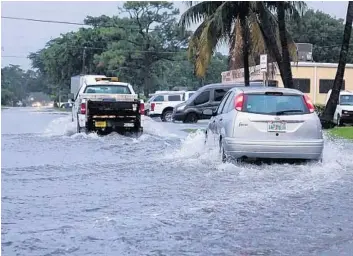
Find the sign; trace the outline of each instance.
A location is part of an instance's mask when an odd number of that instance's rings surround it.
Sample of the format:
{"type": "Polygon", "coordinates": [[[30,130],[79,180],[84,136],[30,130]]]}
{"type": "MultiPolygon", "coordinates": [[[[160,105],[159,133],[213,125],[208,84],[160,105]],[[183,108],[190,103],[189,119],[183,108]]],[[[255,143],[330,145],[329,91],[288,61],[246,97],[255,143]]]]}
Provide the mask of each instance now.
{"type": "Polygon", "coordinates": [[[264,55],[260,55],[260,71],[263,72],[267,72],[267,54],[262,54],[264,55]]]}

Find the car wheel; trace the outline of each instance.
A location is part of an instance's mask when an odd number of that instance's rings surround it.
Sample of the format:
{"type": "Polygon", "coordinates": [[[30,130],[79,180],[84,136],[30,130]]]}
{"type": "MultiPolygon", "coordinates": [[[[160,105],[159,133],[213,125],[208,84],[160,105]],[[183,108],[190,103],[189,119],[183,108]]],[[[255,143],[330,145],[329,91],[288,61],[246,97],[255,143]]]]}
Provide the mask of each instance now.
{"type": "Polygon", "coordinates": [[[161,117],[162,121],[165,122],[170,122],[172,121],[172,117],[173,111],[169,110],[165,110],[167,111],[164,111],[161,117]]]}
{"type": "Polygon", "coordinates": [[[197,114],[192,112],[192,113],[187,114],[186,119],[185,117],[184,123],[197,123],[198,119],[198,118],[197,114]]]}
{"type": "Polygon", "coordinates": [[[343,124],[341,120],[341,118],[339,114],[337,116],[337,124],[338,126],[342,126],[343,124]]]}

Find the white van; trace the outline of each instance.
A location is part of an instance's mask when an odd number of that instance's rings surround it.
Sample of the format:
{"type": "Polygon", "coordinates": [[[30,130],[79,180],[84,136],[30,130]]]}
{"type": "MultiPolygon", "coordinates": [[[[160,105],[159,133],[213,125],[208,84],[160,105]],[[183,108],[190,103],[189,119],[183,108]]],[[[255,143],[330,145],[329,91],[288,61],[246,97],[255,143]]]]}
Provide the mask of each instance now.
{"type": "MultiPolygon", "coordinates": [[[[344,124],[353,124],[353,92],[345,90],[342,90],[340,93],[339,99],[335,113],[334,112],[333,122],[339,126],[341,126],[344,124]]],[[[327,93],[326,103],[326,105],[328,101],[331,94],[332,90],[329,90],[328,95],[327,93]]]]}

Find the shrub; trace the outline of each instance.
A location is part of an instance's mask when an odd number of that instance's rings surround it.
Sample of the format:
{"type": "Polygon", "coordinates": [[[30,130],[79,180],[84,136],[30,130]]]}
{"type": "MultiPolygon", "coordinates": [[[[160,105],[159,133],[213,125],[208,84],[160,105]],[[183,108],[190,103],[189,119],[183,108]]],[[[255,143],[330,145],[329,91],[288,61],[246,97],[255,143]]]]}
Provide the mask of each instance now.
{"type": "Polygon", "coordinates": [[[314,104],[315,109],[318,115],[319,115],[320,117],[323,112],[325,108],[325,105],[323,104],[314,104]]]}

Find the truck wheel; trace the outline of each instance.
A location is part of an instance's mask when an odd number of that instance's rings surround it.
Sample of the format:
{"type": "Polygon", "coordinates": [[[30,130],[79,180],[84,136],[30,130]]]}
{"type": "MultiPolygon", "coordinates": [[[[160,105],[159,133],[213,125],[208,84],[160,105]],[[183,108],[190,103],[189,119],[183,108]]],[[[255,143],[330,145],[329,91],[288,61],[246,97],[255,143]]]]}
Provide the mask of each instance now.
{"type": "Polygon", "coordinates": [[[197,123],[198,119],[198,118],[197,114],[192,112],[192,113],[187,114],[187,115],[184,120],[184,123],[197,123]]]}
{"type": "Polygon", "coordinates": [[[171,110],[167,110],[163,112],[161,118],[162,121],[165,122],[170,122],[172,121],[172,117],[173,111],[171,110]]]}
{"type": "Polygon", "coordinates": [[[337,116],[337,124],[338,126],[342,126],[344,124],[341,122],[341,118],[339,114],[337,116]]]}

